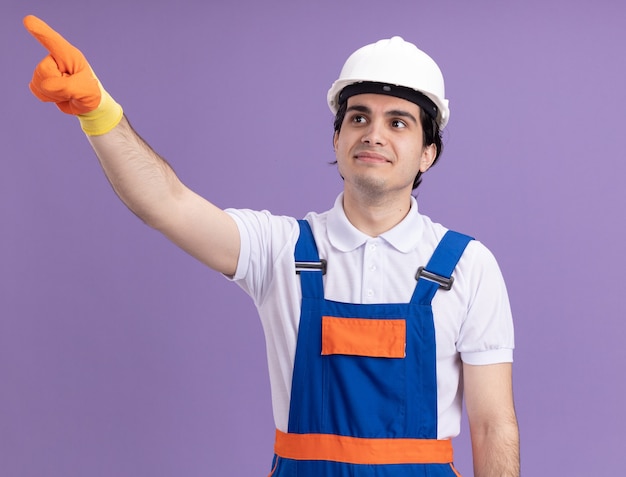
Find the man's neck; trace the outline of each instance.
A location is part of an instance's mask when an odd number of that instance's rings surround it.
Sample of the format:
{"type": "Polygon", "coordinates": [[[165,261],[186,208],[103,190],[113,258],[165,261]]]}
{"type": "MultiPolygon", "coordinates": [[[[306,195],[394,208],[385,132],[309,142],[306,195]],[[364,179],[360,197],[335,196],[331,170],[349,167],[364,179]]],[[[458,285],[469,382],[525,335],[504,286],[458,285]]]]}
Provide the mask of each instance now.
{"type": "Polygon", "coordinates": [[[358,197],[344,190],[343,202],[343,206],[346,216],[353,226],[365,234],[372,237],[376,237],[393,228],[405,218],[411,207],[411,199],[410,195],[393,196],[387,195],[377,199],[370,197],[358,197]]]}

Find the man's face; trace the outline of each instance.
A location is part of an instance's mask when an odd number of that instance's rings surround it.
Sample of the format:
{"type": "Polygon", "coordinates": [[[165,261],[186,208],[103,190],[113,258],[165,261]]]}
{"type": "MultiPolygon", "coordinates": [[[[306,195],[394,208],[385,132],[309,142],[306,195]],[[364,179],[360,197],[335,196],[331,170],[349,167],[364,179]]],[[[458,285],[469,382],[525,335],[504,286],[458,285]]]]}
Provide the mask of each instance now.
{"type": "Polygon", "coordinates": [[[420,108],[415,104],[406,100],[386,95],[372,94],[362,94],[348,98],[347,108],[341,129],[334,137],[334,143],[339,171],[344,179],[344,187],[347,193],[352,190],[377,196],[397,192],[410,194],[417,171],[425,172],[430,166],[436,156],[435,145],[423,146],[423,133],[420,120],[420,108]]]}

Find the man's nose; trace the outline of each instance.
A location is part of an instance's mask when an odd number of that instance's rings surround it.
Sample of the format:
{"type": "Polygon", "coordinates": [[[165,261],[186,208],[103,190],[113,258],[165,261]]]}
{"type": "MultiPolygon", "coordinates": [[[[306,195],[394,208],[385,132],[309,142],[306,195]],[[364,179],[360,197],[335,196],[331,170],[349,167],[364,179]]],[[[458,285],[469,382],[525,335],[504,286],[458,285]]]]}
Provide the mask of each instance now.
{"type": "Polygon", "coordinates": [[[361,142],[365,144],[374,145],[382,145],[385,143],[385,139],[383,127],[379,122],[371,122],[368,127],[364,132],[361,142]]]}

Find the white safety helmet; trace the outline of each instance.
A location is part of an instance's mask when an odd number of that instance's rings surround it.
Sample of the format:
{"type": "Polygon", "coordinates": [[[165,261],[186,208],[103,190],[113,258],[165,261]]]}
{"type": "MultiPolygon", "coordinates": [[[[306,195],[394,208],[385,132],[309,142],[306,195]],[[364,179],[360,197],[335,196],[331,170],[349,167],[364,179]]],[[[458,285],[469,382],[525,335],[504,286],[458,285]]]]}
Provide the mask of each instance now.
{"type": "Polygon", "coordinates": [[[416,103],[437,120],[440,129],[444,128],[449,119],[448,101],[445,97],[444,79],[440,69],[433,59],[414,45],[398,36],[388,39],[384,39],[360,48],[351,55],[344,64],[339,77],[330,88],[327,95],[328,106],[335,115],[341,103],[351,96],[364,93],[377,93],[400,97],[416,103]],[[419,94],[414,94],[415,91],[425,96],[434,104],[435,108],[419,94]],[[340,96],[346,86],[351,86],[340,96]]]}

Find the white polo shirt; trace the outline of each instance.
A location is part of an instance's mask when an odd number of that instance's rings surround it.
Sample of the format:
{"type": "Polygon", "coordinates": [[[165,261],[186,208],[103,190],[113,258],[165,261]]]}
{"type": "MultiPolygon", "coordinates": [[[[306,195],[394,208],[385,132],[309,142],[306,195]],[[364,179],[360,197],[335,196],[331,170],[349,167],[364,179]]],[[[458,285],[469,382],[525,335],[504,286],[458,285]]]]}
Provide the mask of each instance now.
{"type": "MultiPolygon", "coordinates": [[[[462,397],[461,362],[477,365],[511,362],[514,348],[514,332],[508,296],[501,272],[494,257],[484,245],[475,240],[468,245],[453,274],[454,284],[450,291],[438,290],[432,302],[436,336],[438,401],[438,439],[455,437],[460,431],[462,397]]],[[[305,217],[310,223],[320,256],[328,261],[327,272],[324,276],[324,291],[326,299],[342,302],[367,304],[376,303],[405,303],[410,300],[416,285],[415,275],[419,266],[425,266],[447,229],[419,213],[416,201],[413,197],[410,212],[400,224],[376,238],[363,234],[349,222],[344,212],[340,194],[331,210],[323,213],[310,213],[305,217]]],[[[299,277],[295,272],[294,252],[299,233],[297,219],[259,211],[227,209],[238,225],[241,238],[241,250],[236,274],[232,279],[250,295],[256,304],[265,334],[275,426],[283,432],[287,432],[291,386],[300,313],[301,295],[299,277]]]]}

